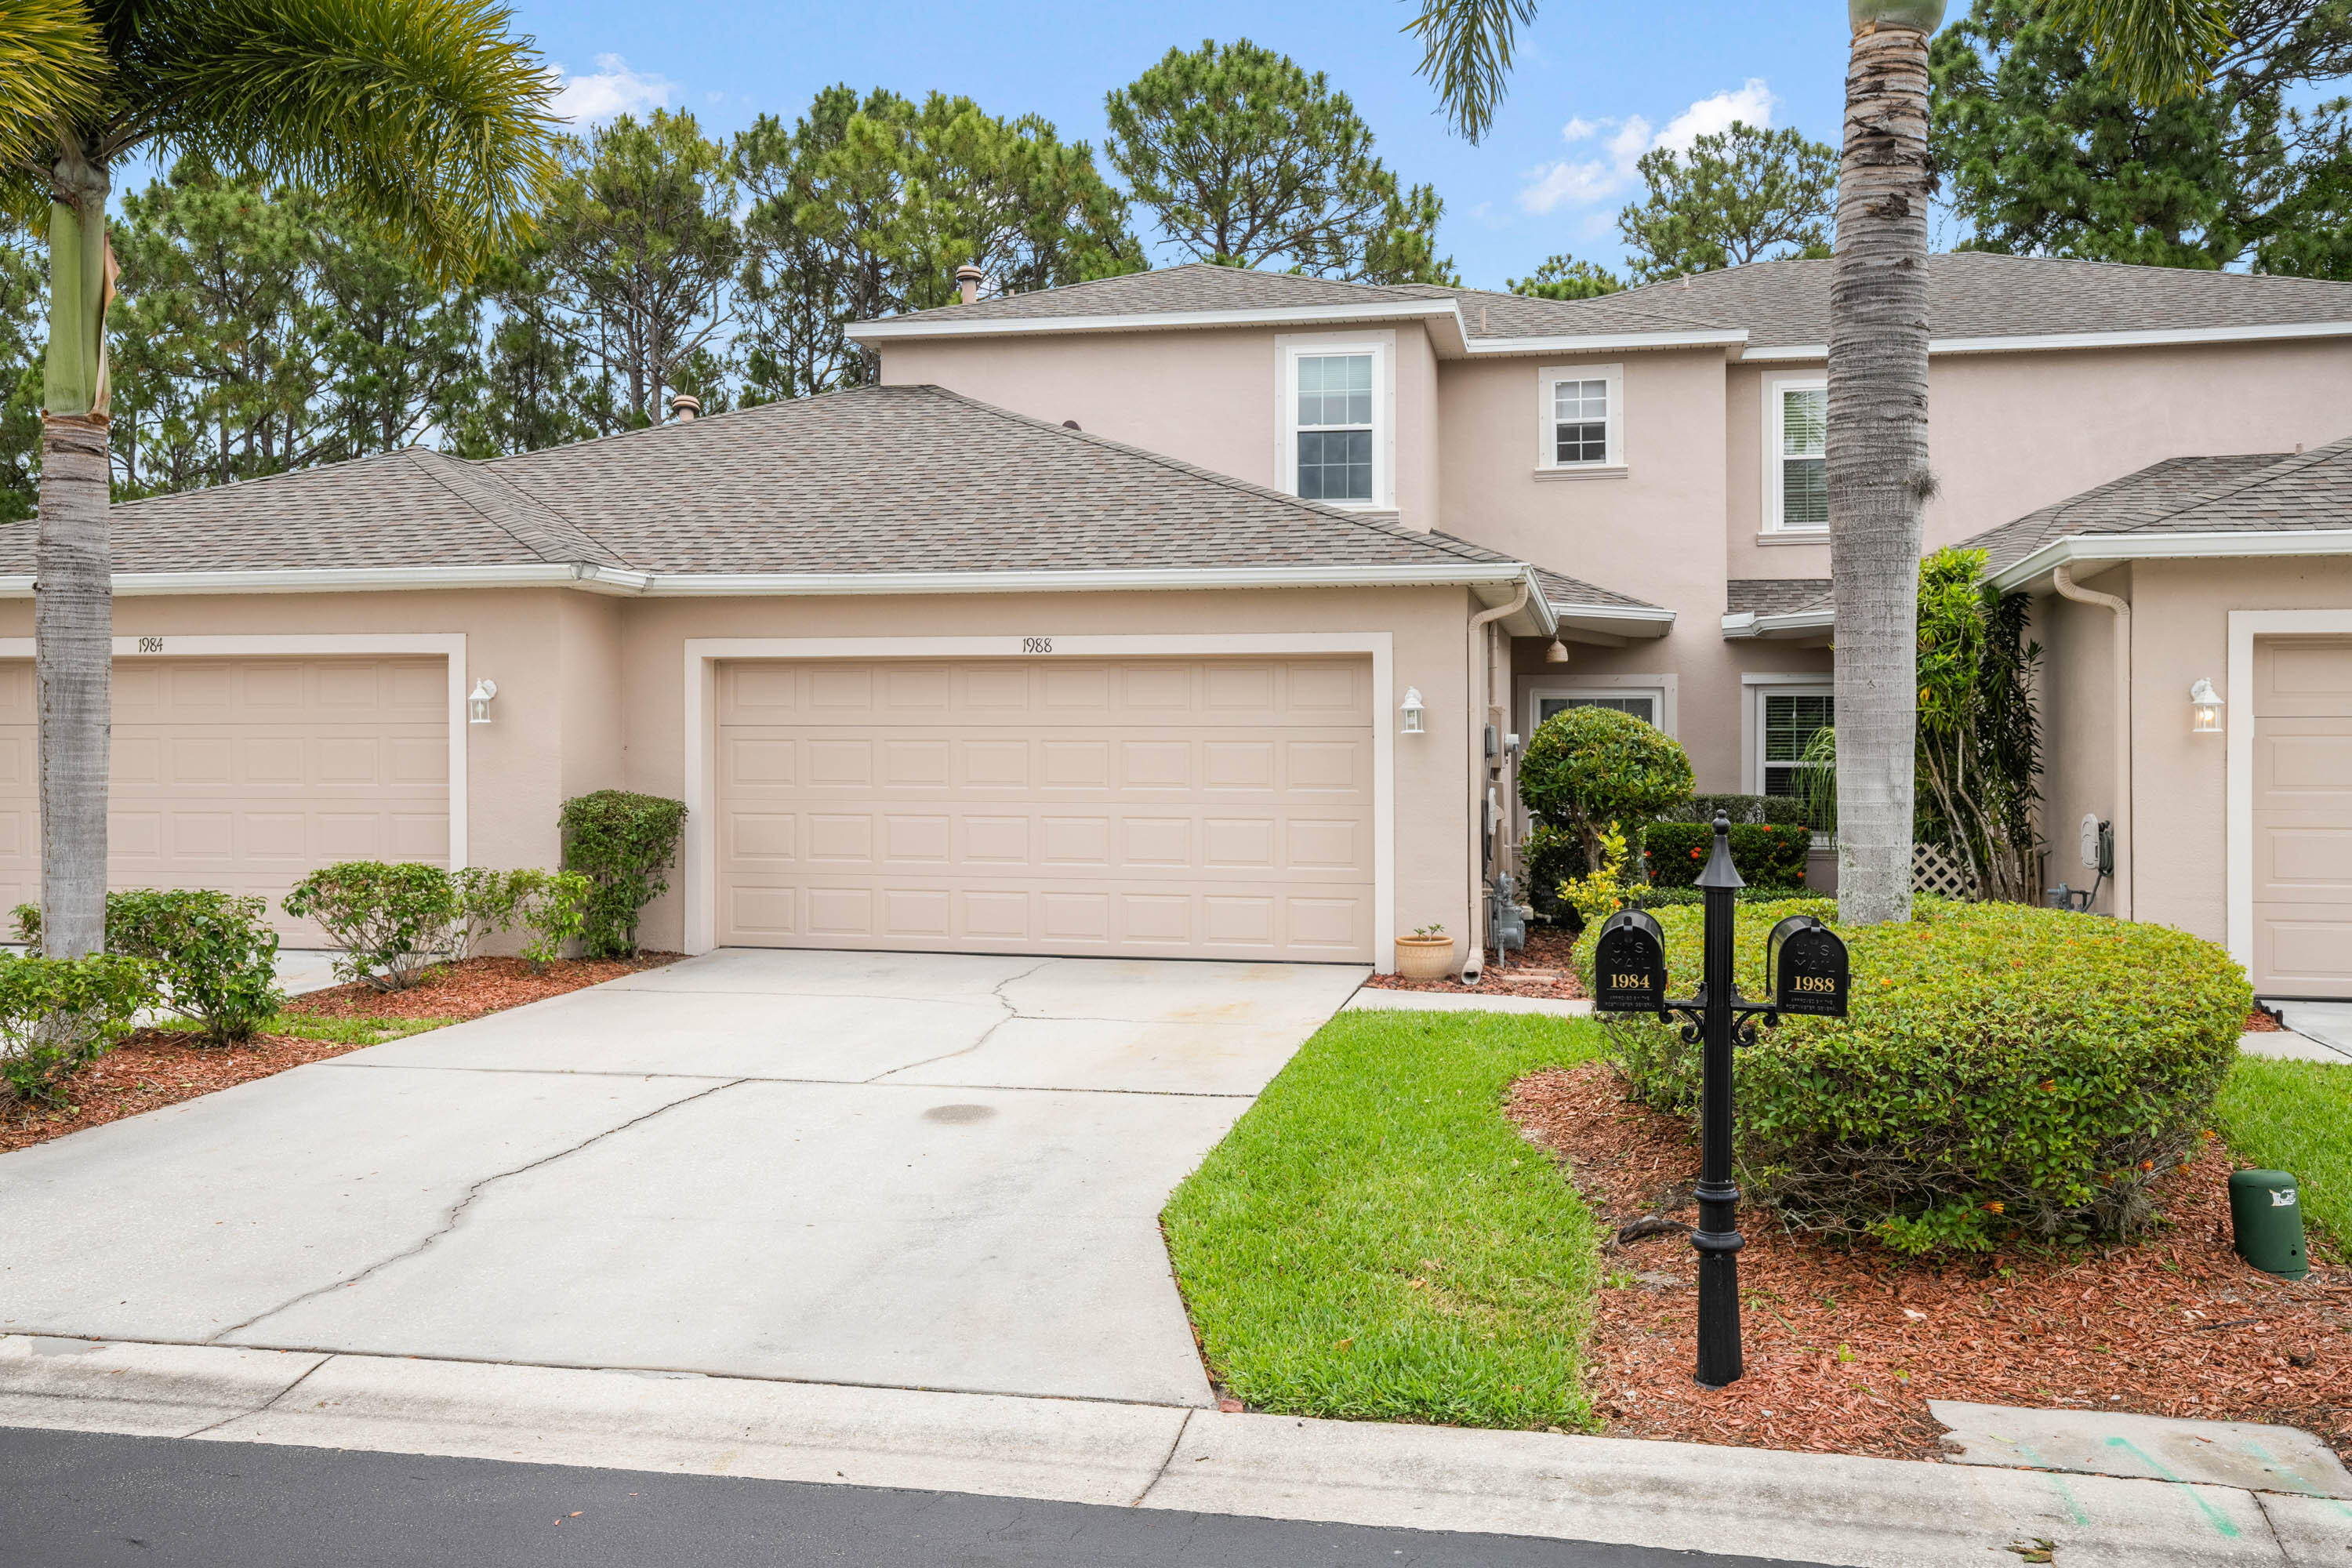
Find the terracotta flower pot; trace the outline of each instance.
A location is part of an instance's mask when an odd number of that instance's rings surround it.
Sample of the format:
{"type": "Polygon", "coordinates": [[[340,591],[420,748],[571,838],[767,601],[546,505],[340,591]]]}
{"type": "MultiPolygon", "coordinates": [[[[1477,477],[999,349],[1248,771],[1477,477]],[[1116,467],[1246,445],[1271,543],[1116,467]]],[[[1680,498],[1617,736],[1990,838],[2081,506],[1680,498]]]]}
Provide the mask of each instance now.
{"type": "Polygon", "coordinates": [[[1403,978],[1414,980],[1445,979],[1454,973],[1455,942],[1454,937],[1440,934],[1432,936],[1402,935],[1395,939],[1397,971],[1403,978]]]}

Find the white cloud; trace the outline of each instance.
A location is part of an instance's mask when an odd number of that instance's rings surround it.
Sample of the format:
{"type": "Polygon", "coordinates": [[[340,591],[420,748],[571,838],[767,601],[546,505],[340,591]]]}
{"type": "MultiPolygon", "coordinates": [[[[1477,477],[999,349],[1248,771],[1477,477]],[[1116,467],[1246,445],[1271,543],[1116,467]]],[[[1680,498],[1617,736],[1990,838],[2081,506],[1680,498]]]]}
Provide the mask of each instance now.
{"type": "Polygon", "coordinates": [[[1749,79],[1739,89],[1723,91],[1692,103],[1654,135],[1652,124],[1641,115],[1597,120],[1574,117],[1561,129],[1563,141],[1575,142],[1590,140],[1608,130],[1604,158],[1558,161],[1529,170],[1517,199],[1521,207],[1531,214],[1547,214],[1563,205],[1582,205],[1613,197],[1636,180],[1638,160],[1646,152],[1662,147],[1685,153],[1698,137],[1725,131],[1735,119],[1758,127],[1767,127],[1778,100],[1762,79],[1749,79]]]}
{"type": "Polygon", "coordinates": [[[625,114],[643,114],[656,108],[666,108],[678,86],[663,77],[632,71],[619,54],[604,54],[595,57],[596,71],[574,76],[559,64],[553,70],[560,83],[551,109],[558,118],[579,125],[625,114]]]}

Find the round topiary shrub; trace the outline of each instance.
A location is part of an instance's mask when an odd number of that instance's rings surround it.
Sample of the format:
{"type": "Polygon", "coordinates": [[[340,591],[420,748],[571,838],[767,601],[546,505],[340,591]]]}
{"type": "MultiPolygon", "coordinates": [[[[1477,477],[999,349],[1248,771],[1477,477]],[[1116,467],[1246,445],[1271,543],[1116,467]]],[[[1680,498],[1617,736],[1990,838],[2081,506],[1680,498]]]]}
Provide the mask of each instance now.
{"type": "MultiPolygon", "coordinates": [[[[2212,1103],[2231,1067],[2252,994],[2242,970],[2219,946],[2172,929],[2024,906],[1920,900],[1913,921],[1843,931],[1853,965],[1849,1019],[1787,1019],[1738,1056],[1740,1183],[1797,1229],[1875,1239],[1901,1251],[1982,1250],[2016,1239],[2128,1238],[2153,1218],[2150,1184],[2197,1148],[2212,1103]]],[[[1673,1026],[1638,1016],[1612,1022],[1612,1050],[1638,1098],[1670,1111],[1695,1113],[1700,1079],[1699,1052],[1673,1026]]],[[[1764,995],[1763,952],[1770,927],[1792,912],[1836,920],[1833,900],[1798,900],[1738,907],[1736,950],[1742,990],[1764,995]]],[[[1674,984],[1690,995],[1701,969],[1702,910],[1659,908],[1674,984]]]]}
{"type": "Polygon", "coordinates": [[[1587,707],[1568,709],[1543,722],[1526,743],[1518,771],[1520,798],[1529,810],[1575,833],[1589,864],[1600,864],[1599,834],[1612,823],[1622,826],[1638,866],[1641,825],[1691,796],[1695,773],[1682,745],[1653,725],[1617,710],[1587,707]]]}

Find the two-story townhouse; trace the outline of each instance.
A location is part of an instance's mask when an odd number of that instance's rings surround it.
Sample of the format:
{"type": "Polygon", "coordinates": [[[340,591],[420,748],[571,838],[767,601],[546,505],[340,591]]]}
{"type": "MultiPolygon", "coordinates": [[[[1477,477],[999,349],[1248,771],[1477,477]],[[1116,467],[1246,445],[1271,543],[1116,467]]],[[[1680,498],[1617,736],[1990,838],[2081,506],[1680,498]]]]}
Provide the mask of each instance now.
{"type": "MultiPolygon", "coordinates": [[[[1489,874],[1510,861],[1510,737],[1563,702],[1613,702],[1676,733],[1710,789],[1786,789],[1797,747],[1832,714],[1822,459],[1827,268],[1787,262],[1570,303],[1187,267],[858,325],[883,384],[697,419],[488,462],[414,450],[113,509],[117,630],[110,873],[120,885],[217,886],[274,896],[315,865],[361,857],[506,866],[551,863],[564,797],[619,786],[685,799],[688,839],[644,932],[650,942],[1390,963],[1395,934],[1442,924],[1477,962],[1489,874]]],[[[2101,907],[2242,940],[2258,975],[2321,994],[2352,923],[2352,626],[2336,458],[2352,372],[2352,289],[2344,285],[1982,257],[1936,259],[1932,542],[2016,525],[1988,542],[2005,580],[2045,598],[2053,826],[2091,813],[2120,840],[2101,907]],[[2229,693],[2226,748],[2187,734],[2186,669],[2229,693]],[[2178,458],[2216,458],[2189,479],[2067,504],[2075,493],[2178,458]]],[[[31,896],[38,856],[30,526],[0,532],[0,897],[31,896]]]]}

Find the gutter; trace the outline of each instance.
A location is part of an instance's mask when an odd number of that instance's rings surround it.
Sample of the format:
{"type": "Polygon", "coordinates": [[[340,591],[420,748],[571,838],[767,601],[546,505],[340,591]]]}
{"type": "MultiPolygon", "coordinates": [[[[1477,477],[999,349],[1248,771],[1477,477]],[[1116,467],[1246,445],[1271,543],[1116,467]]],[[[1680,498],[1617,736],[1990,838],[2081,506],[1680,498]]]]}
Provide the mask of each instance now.
{"type": "Polygon", "coordinates": [[[1484,905],[1483,869],[1485,841],[1489,830],[1486,818],[1486,793],[1493,787],[1484,739],[1495,704],[1494,658],[1488,626],[1522,610],[1540,590],[1530,571],[1523,579],[1517,595],[1507,603],[1484,610],[1469,619],[1465,678],[1471,788],[1466,928],[1470,939],[1461,974],[1464,984],[1475,984],[1483,974],[1484,905]]]}
{"type": "MultiPolygon", "coordinates": [[[[2352,337],[2352,321],[2317,321],[2245,326],[2165,329],[1930,339],[1927,353],[1934,355],[2181,346],[2352,337]]],[[[1748,350],[1738,356],[1743,363],[1824,362],[1828,352],[1825,344],[1769,346],[1748,350]]]]}
{"type": "Polygon", "coordinates": [[[1720,625],[1725,639],[1764,639],[1833,629],[1835,613],[1830,608],[1810,608],[1801,610],[1778,613],[1743,612],[1723,616],[1720,625]]]}
{"type": "Polygon", "coordinates": [[[2168,533],[2157,531],[2074,534],[2054,540],[1991,575],[1991,584],[2005,592],[2030,583],[2057,567],[2075,563],[2168,559],[2213,559],[2288,556],[2323,556],[2352,553],[2352,530],[2280,530],[2168,533]]]}
{"type": "Polygon", "coordinates": [[[2132,751],[2133,619],[2130,603],[2118,596],[2077,586],[2069,565],[2062,563],[2053,570],[2053,586],[2060,596],[2076,603],[2107,609],[2114,615],[2112,634],[2113,701],[2114,801],[2110,820],[2114,837],[2116,867],[2113,879],[2112,911],[2118,919],[2132,920],[2134,908],[2133,847],[2132,835],[2134,773],[2132,751]]]}

